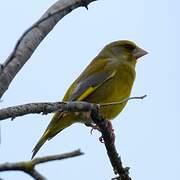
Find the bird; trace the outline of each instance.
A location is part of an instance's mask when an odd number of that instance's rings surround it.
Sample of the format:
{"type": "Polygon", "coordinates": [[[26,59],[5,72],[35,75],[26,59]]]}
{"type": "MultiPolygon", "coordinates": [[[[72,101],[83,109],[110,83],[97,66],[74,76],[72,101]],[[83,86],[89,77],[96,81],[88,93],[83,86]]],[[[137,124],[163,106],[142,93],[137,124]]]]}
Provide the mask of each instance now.
{"type": "MultiPolygon", "coordinates": [[[[85,69],[75,81],[74,81],[65,94],[63,101],[86,101],[86,102],[99,104],[117,102],[121,101],[129,97],[132,89],[136,74],[135,69],[136,64],[138,59],[143,56],[148,52],[138,46],[134,42],[127,40],[119,40],[110,43],[104,47],[85,69]]],[[[32,159],[46,141],[51,139],[64,129],[68,127],[74,123],[80,122],[93,127],[92,119],[83,117],[80,113],[66,112],[55,112],[48,126],[36,145],[33,150],[32,159]]],[[[127,102],[122,103],[114,105],[104,106],[100,108],[100,112],[103,118],[107,120],[112,120],[122,111],[125,106],[127,102]]]]}

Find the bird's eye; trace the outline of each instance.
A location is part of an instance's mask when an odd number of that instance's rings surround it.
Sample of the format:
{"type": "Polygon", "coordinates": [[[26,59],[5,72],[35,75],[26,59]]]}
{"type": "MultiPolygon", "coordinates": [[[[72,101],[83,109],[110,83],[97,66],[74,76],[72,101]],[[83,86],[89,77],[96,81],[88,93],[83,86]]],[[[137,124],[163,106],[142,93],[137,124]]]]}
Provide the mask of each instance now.
{"type": "Polygon", "coordinates": [[[130,51],[132,51],[136,48],[134,46],[130,44],[127,44],[123,46],[130,51]]]}

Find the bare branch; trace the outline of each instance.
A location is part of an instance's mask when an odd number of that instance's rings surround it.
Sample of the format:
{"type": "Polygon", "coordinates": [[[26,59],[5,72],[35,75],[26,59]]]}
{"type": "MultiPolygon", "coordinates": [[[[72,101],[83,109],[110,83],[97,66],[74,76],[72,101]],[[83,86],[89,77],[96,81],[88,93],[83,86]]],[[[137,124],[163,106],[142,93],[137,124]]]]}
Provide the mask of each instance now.
{"type": "Polygon", "coordinates": [[[33,25],[23,33],[23,34],[17,42],[13,51],[7,59],[1,66],[0,64],[0,99],[4,93],[8,88],[11,82],[19,71],[28,60],[34,52],[38,46],[46,36],[54,27],[57,23],[60,20],[66,15],[76,8],[83,6],[87,8],[88,4],[97,0],[59,0],[49,8],[41,18],[33,25]]]}
{"type": "MultiPolygon", "coordinates": [[[[30,103],[22,105],[15,106],[6,108],[0,109],[0,120],[4,120],[8,118],[11,118],[12,120],[17,117],[29,114],[41,114],[39,113],[47,114],[49,113],[62,111],[65,112],[77,112],[86,111],[94,107],[94,104],[86,102],[80,101],[74,101],[72,102],[48,102],[34,103],[30,103]]],[[[111,105],[113,105],[120,104],[133,99],[142,99],[146,97],[146,95],[143,96],[127,98],[123,100],[118,102],[114,102],[101,104],[97,105],[100,107],[111,105]]]]}
{"type": "Polygon", "coordinates": [[[78,150],[67,153],[58,155],[47,156],[33,159],[34,160],[21,162],[12,163],[8,163],[0,164],[0,171],[10,171],[14,170],[18,171],[22,171],[28,174],[32,177],[37,180],[46,180],[46,178],[38,172],[35,168],[35,166],[39,164],[48,162],[56,160],[61,160],[78,156],[85,154],[78,150]]]}
{"type": "Polygon", "coordinates": [[[38,158],[34,158],[34,159],[30,161],[34,165],[45,163],[50,161],[61,160],[74,157],[85,154],[83,153],[79,150],[74,151],[69,153],[60,154],[59,156],[59,154],[57,155],[47,156],[38,158]]]}
{"type": "MultiPolygon", "coordinates": [[[[33,103],[17,106],[6,108],[0,110],[0,120],[2,120],[8,118],[14,118],[18,116],[20,116],[31,113],[40,113],[47,114],[47,113],[60,111],[67,112],[87,112],[87,111],[91,112],[91,117],[95,124],[97,124],[102,134],[102,137],[111,163],[114,170],[114,173],[120,175],[117,177],[113,179],[128,180],[132,180],[129,176],[129,168],[123,168],[120,156],[118,155],[114,142],[115,138],[113,138],[112,133],[109,129],[110,125],[112,131],[112,126],[110,122],[102,118],[102,117],[99,112],[99,108],[101,108],[101,106],[114,105],[126,102],[127,101],[133,99],[142,99],[146,97],[146,94],[145,96],[135,97],[131,97],[123,100],[119,102],[114,102],[107,104],[94,104],[86,102],[78,101],[70,102],[66,102],[44,103],[33,103]]],[[[48,158],[44,160],[38,159],[34,159],[35,163],[42,163],[48,161],[49,161],[48,158]]]]}
{"type": "Polygon", "coordinates": [[[56,102],[52,103],[48,102],[50,103],[31,103],[17,106],[5,108],[0,110],[0,120],[5,120],[3,119],[11,118],[13,119],[19,116],[21,116],[33,113],[39,114],[41,113],[45,114],[60,111],[66,112],[68,111],[75,112],[86,111],[90,109],[94,105],[86,102],[56,102]]]}
{"type": "MultiPolygon", "coordinates": [[[[99,109],[103,104],[99,105],[81,101],[79,102],[73,101],[75,102],[67,102],[45,103],[35,103],[27,104],[19,106],[11,107],[3,109],[0,110],[0,120],[11,117],[12,118],[16,118],[14,117],[20,116],[31,113],[41,113],[46,114],[50,112],[60,111],[67,112],[87,112],[87,111],[91,112],[91,117],[95,124],[97,124],[100,129],[109,158],[111,163],[114,170],[114,173],[119,175],[120,176],[115,179],[128,180],[132,180],[129,176],[129,168],[123,168],[120,156],[118,154],[114,143],[114,139],[110,130],[109,129],[110,125],[112,129],[112,126],[110,122],[111,121],[104,120],[100,114],[99,109]]],[[[49,159],[48,158],[41,160],[43,159],[37,159],[37,158],[29,162],[37,164],[49,161],[49,159]]],[[[127,99],[123,100],[119,102],[114,102],[119,104],[125,102],[131,99],[142,99],[146,96],[142,96],[138,97],[131,97],[127,99]]],[[[115,103],[111,103],[110,105],[114,104],[115,103]]]]}
{"type": "Polygon", "coordinates": [[[109,126],[112,126],[110,122],[111,121],[104,120],[100,114],[99,111],[99,107],[95,105],[91,111],[91,116],[93,120],[98,126],[99,127],[102,134],[102,139],[103,137],[104,142],[107,152],[109,158],[114,171],[114,173],[119,175],[120,176],[115,179],[126,180],[131,180],[131,178],[129,176],[129,169],[131,168],[123,168],[121,158],[117,152],[114,142],[114,137],[109,130],[109,126]]]}

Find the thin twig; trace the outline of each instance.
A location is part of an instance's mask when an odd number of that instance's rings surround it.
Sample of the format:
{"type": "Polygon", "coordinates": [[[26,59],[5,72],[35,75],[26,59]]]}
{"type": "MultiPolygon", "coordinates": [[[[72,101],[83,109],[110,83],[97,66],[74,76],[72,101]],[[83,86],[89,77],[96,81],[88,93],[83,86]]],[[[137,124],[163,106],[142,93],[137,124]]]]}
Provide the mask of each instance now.
{"type": "Polygon", "coordinates": [[[99,104],[100,107],[108,106],[113,105],[118,105],[133,99],[145,99],[143,98],[147,97],[147,95],[142,95],[144,96],[130,97],[125,99],[121,101],[117,102],[105,103],[99,104]]]}
{"type": "Polygon", "coordinates": [[[56,160],[61,160],[78,156],[85,154],[78,150],[67,153],[56,155],[48,156],[37,158],[34,159],[30,161],[26,161],[13,163],[8,163],[0,164],[0,171],[11,171],[15,170],[18,171],[22,171],[28,174],[36,180],[46,180],[46,178],[38,172],[35,168],[35,166],[39,164],[48,162],[56,160]]]}

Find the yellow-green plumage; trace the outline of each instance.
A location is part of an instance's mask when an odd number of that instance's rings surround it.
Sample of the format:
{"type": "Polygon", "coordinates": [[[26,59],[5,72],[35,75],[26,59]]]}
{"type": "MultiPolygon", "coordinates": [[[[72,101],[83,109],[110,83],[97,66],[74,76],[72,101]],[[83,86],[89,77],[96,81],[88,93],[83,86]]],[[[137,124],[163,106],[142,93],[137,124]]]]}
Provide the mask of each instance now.
{"type": "MultiPolygon", "coordinates": [[[[105,103],[117,102],[129,97],[131,92],[132,87],[135,77],[135,67],[137,59],[148,53],[136,46],[133,42],[127,41],[116,41],[104,47],[104,49],[94,59],[83,72],[74,82],[70,87],[64,96],[63,101],[85,101],[98,104],[105,103]]],[[[35,147],[33,151],[33,158],[43,144],[65,128],[76,122],[82,122],[86,123],[87,120],[83,119],[80,115],[73,113],[63,113],[59,112],[55,113],[50,123],[46,129],[44,133],[35,147]]],[[[104,118],[110,120],[116,117],[122,110],[127,103],[106,106],[100,110],[104,118]]]]}

